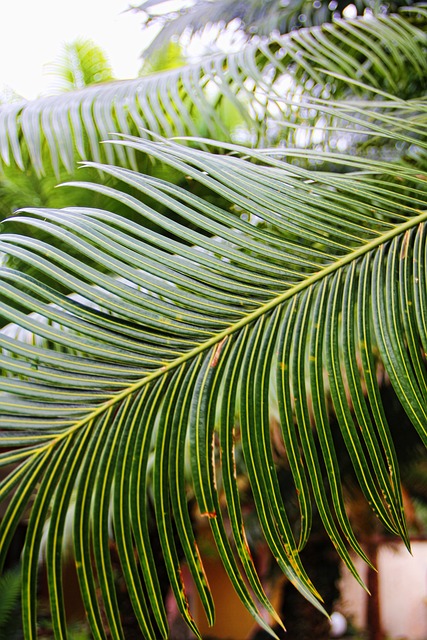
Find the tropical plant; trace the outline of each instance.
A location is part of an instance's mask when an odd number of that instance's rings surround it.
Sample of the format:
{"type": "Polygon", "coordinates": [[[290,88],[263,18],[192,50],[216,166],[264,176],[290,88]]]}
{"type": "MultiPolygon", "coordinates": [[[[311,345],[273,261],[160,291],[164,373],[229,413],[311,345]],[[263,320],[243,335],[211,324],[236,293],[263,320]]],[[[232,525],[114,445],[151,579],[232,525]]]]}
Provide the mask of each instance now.
{"type": "Polygon", "coordinates": [[[239,3],[234,0],[183,0],[171,8],[166,0],[144,0],[141,4],[132,6],[130,10],[141,13],[144,19],[144,27],[154,27],[158,33],[142,54],[148,58],[153,52],[167,45],[172,39],[181,37],[185,33],[191,36],[202,32],[211,26],[229,27],[233,24],[239,35],[245,35],[247,39],[256,36],[268,36],[274,31],[284,34],[294,29],[309,26],[320,25],[342,16],[346,9],[351,5],[353,15],[361,15],[366,9],[379,14],[396,11],[400,7],[414,4],[411,0],[402,0],[380,3],[373,0],[335,0],[331,1],[319,0],[312,1],[304,0],[247,0],[239,3]]]}
{"type": "MultiPolygon", "coordinates": [[[[23,162],[18,166],[13,163],[9,163],[7,157],[0,174],[0,220],[8,216],[15,210],[31,201],[39,206],[67,206],[67,191],[55,189],[59,179],[69,178],[70,172],[63,169],[57,171],[56,175],[51,171],[44,171],[42,175],[36,172],[27,159],[24,152],[23,162]]],[[[90,40],[79,39],[71,43],[64,45],[62,53],[55,62],[48,66],[47,70],[50,77],[49,87],[46,91],[48,95],[74,90],[78,90],[96,83],[109,81],[113,79],[110,65],[103,51],[90,40]]],[[[3,106],[3,113],[14,106],[21,110],[23,105],[28,104],[24,99],[12,94],[3,106]]],[[[41,154],[45,156],[42,162],[43,166],[49,165],[50,161],[49,150],[44,146],[41,154]]],[[[73,193],[75,205],[77,193],[73,193]]]]}
{"type": "Polygon", "coordinates": [[[62,168],[71,173],[79,160],[105,161],[138,168],[133,150],[102,144],[112,132],[139,135],[145,130],[165,136],[201,136],[259,146],[280,143],[308,146],[313,133],[313,142],[335,144],[338,137],[329,135],[328,126],[334,125],[335,112],[328,112],[328,101],[363,95],[365,84],[403,99],[419,97],[425,90],[425,9],[405,10],[412,20],[396,16],[363,20],[343,20],[317,28],[302,30],[258,44],[249,44],[234,54],[220,53],[191,65],[146,77],[92,86],[74,93],[0,106],[0,157],[5,166],[14,165],[24,171],[31,166],[39,176],[54,171],[58,176],[62,168]],[[322,119],[317,118],[316,104],[325,106],[322,119]],[[230,112],[239,117],[230,124],[230,112]],[[422,26],[417,27],[417,15],[422,26]],[[302,94],[307,102],[301,103],[302,94]]]}
{"type": "Polygon", "coordinates": [[[64,45],[62,53],[55,62],[48,65],[48,72],[53,76],[54,82],[53,86],[50,92],[54,89],[59,92],[64,92],[82,89],[89,86],[103,82],[108,82],[114,80],[111,66],[104,51],[91,40],[79,38],[74,41],[64,45]]]}
{"type": "Polygon", "coordinates": [[[321,598],[299,558],[310,535],[313,503],[337,552],[360,582],[349,549],[369,561],[353,532],[344,504],[337,442],[343,440],[362,491],[382,524],[409,545],[400,489],[399,467],[375,372],[380,358],[422,444],[426,446],[426,230],[427,12],[420,7],[406,19],[399,16],[347,21],[303,31],[187,68],[126,83],[106,85],[5,110],[0,118],[3,159],[45,170],[43,149],[49,148],[52,168],[74,169],[75,155],[93,158],[86,166],[114,179],[113,185],[72,181],[88,192],[88,206],[43,209],[32,205],[4,224],[0,248],[9,261],[1,270],[0,314],[14,324],[1,332],[1,465],[14,465],[0,485],[0,497],[10,499],[0,526],[0,564],[29,500],[32,504],[23,556],[23,622],[26,638],[36,637],[36,588],[39,554],[45,522],[49,520],[45,555],[55,637],[67,637],[61,570],[62,537],[70,503],[74,509],[74,551],[82,595],[94,638],[124,637],[111,566],[110,539],[113,535],[134,615],[145,638],[168,637],[167,619],[149,527],[150,502],[169,581],[182,615],[197,636],[180,568],[181,556],[186,561],[210,622],[215,612],[187,500],[190,487],[202,518],[208,522],[223,563],[240,598],[262,626],[261,606],[279,620],[267,599],[252,559],[236,475],[236,449],[241,448],[260,528],[281,571],[314,606],[322,610],[321,598]],[[299,506],[299,526],[293,526],[281,491],[271,445],[271,417],[278,422],[299,506]],[[274,140],[282,146],[249,148],[233,144],[216,105],[226,99],[246,122],[246,141],[274,140]],[[158,134],[195,133],[194,114],[208,134],[222,133],[223,140],[195,139],[181,145],[158,134]],[[148,173],[148,159],[182,177],[177,183],[148,173]],[[92,206],[90,194],[99,193],[120,205],[119,212],[92,206]],[[140,124],[153,131],[144,138],[129,135],[140,124]],[[99,143],[110,129],[122,134],[101,147],[99,143]],[[337,430],[330,429],[331,409],[336,414],[337,430]]]}
{"type": "Polygon", "coordinates": [[[20,636],[18,627],[20,623],[19,616],[19,607],[21,583],[21,578],[20,569],[5,571],[0,577],[0,632],[3,637],[12,640],[20,636]]]}

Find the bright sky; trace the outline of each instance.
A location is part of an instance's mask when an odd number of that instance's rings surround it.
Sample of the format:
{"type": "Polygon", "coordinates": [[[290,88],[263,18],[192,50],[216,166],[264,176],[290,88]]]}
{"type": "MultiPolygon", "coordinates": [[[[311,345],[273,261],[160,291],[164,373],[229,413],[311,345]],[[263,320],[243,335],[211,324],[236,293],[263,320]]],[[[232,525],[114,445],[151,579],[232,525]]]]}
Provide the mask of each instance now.
{"type": "Polygon", "coordinates": [[[35,98],[46,90],[49,84],[49,76],[43,73],[44,66],[54,61],[61,54],[61,45],[72,41],[78,37],[90,38],[105,51],[113,68],[114,77],[121,79],[136,77],[141,64],[140,56],[145,44],[141,24],[141,15],[124,11],[132,4],[131,0],[0,0],[0,90],[8,86],[24,97],[30,99],[35,98]]]}

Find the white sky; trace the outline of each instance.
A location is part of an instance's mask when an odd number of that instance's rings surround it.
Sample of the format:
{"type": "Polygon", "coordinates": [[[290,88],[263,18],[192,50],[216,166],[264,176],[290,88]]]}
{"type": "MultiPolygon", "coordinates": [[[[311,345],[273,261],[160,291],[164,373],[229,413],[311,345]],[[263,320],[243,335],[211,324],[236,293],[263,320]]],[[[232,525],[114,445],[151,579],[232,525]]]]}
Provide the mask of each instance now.
{"type": "Polygon", "coordinates": [[[113,73],[116,78],[121,79],[136,77],[141,64],[140,56],[145,44],[145,37],[141,28],[142,16],[131,12],[122,13],[132,4],[131,0],[0,0],[0,90],[7,86],[26,98],[32,99],[44,92],[52,81],[43,71],[44,66],[54,61],[61,54],[61,45],[72,41],[78,37],[90,38],[105,51],[113,68],[113,73]]]}

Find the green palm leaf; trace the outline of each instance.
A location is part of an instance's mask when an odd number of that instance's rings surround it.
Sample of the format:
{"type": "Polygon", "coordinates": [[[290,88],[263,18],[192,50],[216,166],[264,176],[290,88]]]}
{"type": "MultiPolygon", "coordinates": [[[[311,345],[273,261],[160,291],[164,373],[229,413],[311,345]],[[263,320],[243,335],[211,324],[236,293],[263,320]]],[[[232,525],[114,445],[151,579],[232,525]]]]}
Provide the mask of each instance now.
{"type": "Polygon", "coordinates": [[[112,70],[105,53],[91,40],[86,40],[79,38],[72,42],[64,45],[62,52],[56,61],[48,65],[48,73],[53,76],[53,88],[56,93],[82,89],[96,83],[112,81],[113,77],[112,70]]]}
{"type": "Polygon", "coordinates": [[[6,628],[11,625],[11,619],[19,605],[19,598],[21,578],[19,570],[5,572],[0,578],[0,592],[1,596],[0,601],[0,629],[4,635],[7,633],[6,628]]]}
{"type": "MultiPolygon", "coordinates": [[[[274,152],[233,148],[234,155],[218,155],[170,142],[130,138],[114,144],[153,156],[233,204],[234,210],[223,208],[176,185],[124,168],[93,163],[95,168],[130,186],[142,199],[104,185],[77,183],[81,187],[102,192],[134,210],[134,221],[94,208],[28,209],[14,217],[14,224],[45,231],[51,241],[4,232],[0,239],[0,251],[34,267],[41,279],[3,267],[1,313],[38,340],[13,340],[10,329],[0,334],[3,370],[0,464],[17,463],[0,486],[0,497],[11,498],[0,527],[1,560],[29,499],[34,498],[23,560],[23,604],[26,638],[36,637],[36,575],[44,524],[50,515],[46,558],[54,629],[58,638],[66,633],[60,561],[66,511],[74,500],[74,548],[81,591],[94,637],[105,638],[105,623],[115,639],[123,637],[109,553],[110,517],[129,595],[144,638],[168,637],[167,623],[149,531],[148,509],[150,500],[170,584],[183,617],[197,635],[180,569],[179,544],[209,619],[214,620],[213,602],[190,516],[187,494],[190,485],[202,517],[209,522],[222,561],[242,601],[261,625],[260,606],[269,607],[249,549],[235,468],[236,448],[241,447],[261,530],[280,568],[306,598],[321,609],[318,595],[298,556],[309,535],[313,501],[339,555],[358,579],[348,548],[366,558],[353,533],[344,505],[337,448],[342,439],[364,495],[385,527],[407,541],[397,461],[376,378],[374,353],[378,351],[399,398],[421,439],[426,444],[426,203],[422,161],[416,166],[365,159],[321,152],[327,167],[340,167],[335,173],[304,168],[289,155],[290,163],[276,158],[274,152]],[[299,540],[280,490],[270,442],[270,420],[276,409],[300,507],[299,540]],[[175,214],[177,223],[146,204],[146,195],[175,214]],[[339,434],[330,427],[331,405],[339,423],[339,434]],[[75,293],[70,298],[55,290],[55,282],[75,293]],[[221,507],[220,486],[226,499],[227,513],[221,507]],[[155,221],[157,232],[149,229],[146,221],[155,221]]],[[[371,126],[393,131],[379,113],[371,126]]],[[[422,150],[423,139],[413,138],[422,150]]]]}
{"type": "MultiPolygon", "coordinates": [[[[307,146],[307,138],[310,127],[319,129],[318,114],[301,97],[330,102],[351,95],[365,93],[367,85],[374,89],[390,92],[402,98],[419,96],[424,90],[427,62],[426,10],[418,7],[419,25],[396,15],[368,19],[338,20],[334,23],[300,30],[259,44],[246,44],[238,53],[213,55],[195,64],[135,80],[106,83],[66,94],[18,104],[0,105],[0,157],[5,166],[14,163],[23,170],[30,165],[39,177],[51,170],[46,155],[57,176],[63,168],[71,174],[78,159],[117,163],[137,169],[136,160],[131,148],[113,147],[99,144],[112,133],[139,134],[144,129],[170,137],[176,135],[204,136],[222,140],[275,141],[285,138],[288,144],[307,146]]],[[[325,110],[322,118],[329,118],[325,110]]],[[[322,122],[322,130],[329,124],[322,122]]]]}
{"type": "MultiPolygon", "coordinates": [[[[242,32],[249,38],[255,35],[267,36],[275,30],[285,33],[302,26],[321,25],[340,15],[350,3],[346,0],[338,0],[335,5],[330,6],[327,2],[319,2],[315,5],[305,0],[297,0],[287,3],[276,0],[249,0],[245,2],[236,2],[232,0],[199,0],[165,12],[163,0],[146,0],[131,9],[142,13],[144,17],[144,26],[160,26],[159,32],[144,53],[145,57],[150,56],[155,50],[163,47],[174,38],[182,36],[184,32],[194,35],[213,25],[217,25],[221,28],[237,22],[240,36],[242,32]]],[[[412,3],[399,1],[373,8],[379,12],[394,11],[400,6],[412,3]]],[[[365,0],[357,0],[352,7],[361,15],[366,7],[372,9],[373,5],[365,0]]]]}

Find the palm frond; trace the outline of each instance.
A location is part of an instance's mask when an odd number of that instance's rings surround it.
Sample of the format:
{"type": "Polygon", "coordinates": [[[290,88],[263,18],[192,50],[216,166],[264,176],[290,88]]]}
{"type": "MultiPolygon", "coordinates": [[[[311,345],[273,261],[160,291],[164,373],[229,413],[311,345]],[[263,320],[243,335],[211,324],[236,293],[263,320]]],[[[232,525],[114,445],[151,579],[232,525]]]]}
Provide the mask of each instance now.
{"type": "MultiPolygon", "coordinates": [[[[196,64],[134,80],[108,83],[63,95],[18,104],[0,105],[0,155],[5,166],[12,162],[23,170],[30,164],[39,176],[50,168],[46,163],[46,150],[54,171],[58,175],[62,168],[71,173],[78,159],[122,164],[137,169],[135,158],[131,150],[99,144],[113,132],[142,135],[142,129],[170,137],[177,135],[203,136],[221,140],[269,142],[291,138],[286,132],[313,125],[314,110],[298,103],[311,100],[338,100],[349,95],[364,95],[363,85],[404,98],[421,96],[425,89],[427,35],[425,31],[427,13],[420,8],[417,14],[421,17],[417,25],[398,16],[337,21],[333,24],[309,28],[270,40],[259,45],[249,43],[236,53],[215,55],[196,64]],[[279,128],[274,121],[279,119],[279,128]]],[[[293,142],[301,145],[300,134],[293,142]]]]}
{"type": "Polygon", "coordinates": [[[1,465],[16,464],[0,486],[0,497],[11,499],[0,527],[1,560],[28,500],[34,499],[23,557],[23,623],[28,638],[35,637],[37,566],[44,524],[50,518],[46,555],[53,625],[58,638],[66,633],[61,577],[61,548],[67,509],[74,498],[74,550],[82,595],[94,636],[104,638],[104,619],[114,639],[123,637],[111,569],[109,519],[113,503],[113,531],[129,595],[144,638],[168,637],[167,623],[149,531],[148,506],[152,494],[156,526],[170,583],[181,613],[197,636],[180,568],[179,545],[210,621],[214,618],[213,602],[189,512],[186,487],[190,484],[202,518],[209,523],[225,568],[242,601],[261,624],[260,605],[271,611],[248,546],[235,465],[237,447],[241,447],[261,530],[280,568],[306,598],[321,609],[320,598],[298,555],[309,537],[313,501],[338,553],[359,581],[348,548],[367,559],[354,535],[344,505],[337,446],[343,440],[362,491],[383,525],[407,541],[397,460],[375,373],[375,352],[381,358],[400,401],[423,442],[427,444],[426,201],[422,162],[415,166],[343,155],[323,153],[327,167],[336,165],[340,171],[312,169],[276,158],[274,153],[232,147],[233,155],[220,155],[166,141],[127,137],[113,145],[152,156],[234,205],[229,210],[167,181],[117,166],[92,163],[95,168],[130,186],[142,199],[101,184],[78,184],[130,206],[139,219],[132,221],[108,211],[91,208],[27,209],[14,217],[14,224],[45,231],[51,241],[4,232],[0,238],[0,250],[49,275],[51,286],[23,272],[2,268],[1,314],[42,339],[36,344],[0,334],[4,375],[1,381],[1,465]],[[281,493],[270,440],[270,418],[277,411],[300,510],[299,533],[293,528],[281,493]],[[177,215],[175,222],[146,203],[146,197],[177,215]],[[54,283],[67,284],[77,297],[65,297],[54,283]],[[339,422],[339,433],[330,429],[331,404],[339,422]],[[226,500],[226,513],[221,507],[220,486],[226,500]],[[156,232],[146,225],[155,220],[156,232]]]}
{"type": "Polygon", "coordinates": [[[11,570],[4,573],[0,576],[0,630],[3,634],[7,634],[7,629],[10,624],[12,616],[16,613],[17,605],[19,601],[21,582],[21,576],[19,570],[11,570]]]}
{"type": "Polygon", "coordinates": [[[359,15],[367,8],[380,12],[397,10],[400,6],[411,5],[411,0],[393,2],[378,6],[368,0],[356,0],[353,4],[348,0],[338,0],[334,3],[320,1],[313,3],[306,0],[294,0],[287,2],[280,0],[247,0],[243,3],[232,0],[193,0],[189,2],[182,2],[182,7],[174,7],[172,11],[165,11],[165,0],[146,0],[139,5],[132,7],[132,11],[143,12],[145,27],[154,26],[159,27],[158,33],[149,46],[144,51],[144,56],[149,56],[156,50],[163,47],[174,38],[187,34],[194,35],[213,25],[227,26],[236,21],[239,28],[247,37],[260,36],[269,36],[272,32],[277,31],[283,34],[298,28],[319,25],[329,22],[334,18],[342,17],[345,8],[352,4],[359,15]]]}
{"type": "Polygon", "coordinates": [[[88,86],[104,82],[108,82],[113,80],[113,75],[111,66],[104,51],[91,40],[79,38],[74,41],[64,45],[62,53],[55,62],[51,63],[47,68],[47,72],[52,75],[55,82],[54,87],[56,93],[82,89],[88,86]]]}

